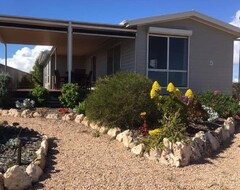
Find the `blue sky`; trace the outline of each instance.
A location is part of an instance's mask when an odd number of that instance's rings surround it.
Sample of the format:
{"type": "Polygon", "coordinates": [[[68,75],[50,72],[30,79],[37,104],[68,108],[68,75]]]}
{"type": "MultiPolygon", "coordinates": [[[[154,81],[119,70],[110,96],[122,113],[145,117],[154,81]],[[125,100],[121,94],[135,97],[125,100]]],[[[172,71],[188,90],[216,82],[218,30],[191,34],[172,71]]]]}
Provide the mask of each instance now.
{"type": "MultiPolygon", "coordinates": [[[[109,0],[67,0],[69,1],[61,0],[43,0],[39,1],[33,0],[0,0],[0,14],[32,17],[47,18],[93,22],[102,23],[111,23],[116,24],[126,19],[131,19],[179,12],[195,10],[228,23],[232,22],[238,10],[240,10],[240,0],[163,0],[121,0],[117,1],[109,0]]],[[[17,50],[21,50],[24,46],[8,45],[8,59],[14,56],[17,50]]],[[[0,43],[0,58],[4,58],[4,46],[0,43]]],[[[35,47],[33,46],[26,46],[31,50],[35,47]]],[[[236,68],[233,75],[237,76],[236,68]]],[[[238,67],[235,63],[234,68],[238,67]]]]}

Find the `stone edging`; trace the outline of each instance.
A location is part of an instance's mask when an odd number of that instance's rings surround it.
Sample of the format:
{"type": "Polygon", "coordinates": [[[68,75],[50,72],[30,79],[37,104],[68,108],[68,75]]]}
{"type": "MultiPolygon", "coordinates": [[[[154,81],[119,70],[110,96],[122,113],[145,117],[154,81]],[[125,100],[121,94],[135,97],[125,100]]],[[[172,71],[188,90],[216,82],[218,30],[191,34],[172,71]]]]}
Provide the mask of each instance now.
{"type": "Polygon", "coordinates": [[[44,167],[45,169],[46,157],[48,149],[48,137],[44,135],[39,149],[36,152],[36,159],[31,162],[27,167],[26,169],[22,166],[15,165],[7,169],[7,170],[4,174],[0,173],[0,190],[8,189],[15,190],[20,190],[25,189],[29,187],[34,183],[38,181],[43,172],[44,167]]]}
{"type": "MultiPolygon", "coordinates": [[[[145,144],[140,144],[136,145],[137,137],[134,137],[132,131],[128,130],[122,131],[118,128],[111,128],[109,129],[105,126],[101,124],[90,123],[87,118],[82,114],[77,115],[73,113],[68,113],[61,117],[62,120],[67,121],[75,121],[76,123],[80,123],[95,130],[99,131],[101,133],[107,133],[111,138],[123,143],[124,146],[130,149],[132,153],[139,156],[143,156],[148,159],[157,161],[164,164],[178,167],[187,165],[192,162],[195,162],[202,158],[219,149],[221,144],[230,139],[230,137],[234,135],[236,123],[232,117],[227,118],[224,122],[223,126],[219,127],[214,131],[209,131],[205,133],[204,131],[199,131],[188,143],[182,142],[171,143],[167,138],[163,138],[164,150],[162,151],[156,148],[150,150],[149,153],[144,153],[145,148],[145,144]]],[[[5,115],[17,117],[43,117],[42,113],[32,112],[29,110],[25,110],[19,113],[19,111],[15,109],[8,110],[0,110],[0,114],[5,115]]],[[[53,113],[45,116],[44,117],[48,119],[59,119],[61,114],[53,113]]]]}

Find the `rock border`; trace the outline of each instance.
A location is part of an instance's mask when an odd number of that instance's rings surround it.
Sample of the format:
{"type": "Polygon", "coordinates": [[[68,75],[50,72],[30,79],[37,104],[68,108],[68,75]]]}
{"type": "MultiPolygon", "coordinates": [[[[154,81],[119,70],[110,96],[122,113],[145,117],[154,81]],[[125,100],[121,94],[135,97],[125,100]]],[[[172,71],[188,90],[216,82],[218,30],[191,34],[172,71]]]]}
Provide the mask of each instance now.
{"type": "Polygon", "coordinates": [[[63,115],[56,113],[50,113],[45,115],[36,111],[26,110],[20,111],[16,109],[4,110],[0,110],[0,115],[3,115],[17,117],[25,117],[23,118],[32,117],[43,117],[47,119],[61,119],[64,121],[74,121],[80,124],[80,123],[97,131],[103,134],[108,134],[111,139],[115,139],[120,142],[134,154],[138,156],[142,156],[150,160],[154,160],[167,165],[178,167],[189,165],[190,163],[195,162],[209,155],[213,152],[218,150],[222,144],[230,139],[230,137],[234,135],[235,131],[236,123],[234,118],[230,117],[225,120],[223,126],[219,127],[214,131],[209,131],[205,133],[204,131],[200,131],[192,138],[191,138],[189,142],[181,142],[171,143],[168,138],[163,138],[164,150],[160,150],[156,148],[151,149],[148,153],[144,152],[145,150],[145,144],[136,144],[137,138],[132,131],[128,130],[122,131],[118,128],[107,128],[104,124],[98,123],[92,123],[82,114],[68,113],[63,115]]]}
{"type": "Polygon", "coordinates": [[[31,187],[32,184],[37,182],[43,173],[43,171],[45,167],[46,161],[46,157],[48,150],[48,137],[45,135],[43,135],[42,141],[40,145],[40,148],[35,152],[36,154],[36,158],[28,165],[26,169],[23,166],[15,165],[7,169],[7,170],[3,175],[0,171],[0,190],[10,189],[13,190],[23,190],[27,188],[31,187]]]}

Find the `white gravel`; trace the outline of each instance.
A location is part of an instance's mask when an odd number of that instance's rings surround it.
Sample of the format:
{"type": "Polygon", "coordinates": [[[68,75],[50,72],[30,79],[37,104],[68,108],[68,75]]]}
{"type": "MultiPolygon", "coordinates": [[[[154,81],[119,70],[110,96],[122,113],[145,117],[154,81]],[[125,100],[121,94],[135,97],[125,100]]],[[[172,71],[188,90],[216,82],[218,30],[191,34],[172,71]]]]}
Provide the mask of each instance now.
{"type": "Polygon", "coordinates": [[[32,128],[51,137],[49,153],[47,159],[47,164],[44,175],[41,178],[40,182],[34,185],[33,189],[58,190],[80,190],[84,189],[95,190],[130,190],[134,189],[139,190],[159,190],[163,189],[170,190],[175,189],[182,190],[205,189],[214,190],[236,190],[240,189],[240,133],[236,134],[230,145],[224,148],[217,154],[210,158],[204,159],[201,163],[195,164],[182,168],[174,168],[165,166],[158,163],[134,156],[131,152],[124,148],[122,144],[115,140],[111,140],[107,135],[103,135],[98,138],[93,137],[91,129],[85,127],[79,124],[72,122],[67,122],[42,119],[16,118],[0,116],[0,120],[6,120],[10,124],[13,122],[19,122],[21,126],[32,128]]]}

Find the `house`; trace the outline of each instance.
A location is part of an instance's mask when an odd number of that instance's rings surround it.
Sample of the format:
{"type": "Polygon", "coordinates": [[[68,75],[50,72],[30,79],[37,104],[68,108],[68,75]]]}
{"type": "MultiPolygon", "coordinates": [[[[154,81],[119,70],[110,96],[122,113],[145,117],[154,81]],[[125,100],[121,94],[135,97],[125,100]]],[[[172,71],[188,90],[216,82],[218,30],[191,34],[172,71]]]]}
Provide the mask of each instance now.
{"type": "Polygon", "coordinates": [[[12,89],[16,89],[20,87],[21,88],[29,88],[28,84],[32,81],[32,75],[23,71],[7,66],[5,71],[5,67],[4,65],[0,63],[0,73],[8,73],[11,78],[10,84],[10,88],[12,89]]]}
{"type": "Polygon", "coordinates": [[[231,93],[232,87],[233,57],[233,42],[240,39],[240,29],[236,27],[195,11],[186,12],[124,21],[117,25],[68,21],[6,16],[0,16],[0,41],[5,44],[10,43],[46,45],[53,46],[48,60],[44,66],[44,86],[50,89],[55,88],[57,81],[66,82],[78,82],[86,79],[91,73],[91,79],[93,82],[100,77],[113,74],[119,71],[131,71],[141,73],[153,80],[158,80],[164,88],[168,82],[172,82],[181,89],[191,88],[198,92],[208,90],[219,90],[224,92],[231,93]]]}

